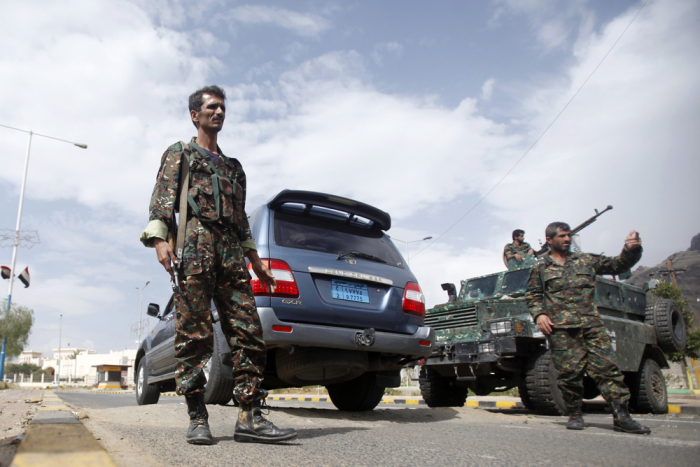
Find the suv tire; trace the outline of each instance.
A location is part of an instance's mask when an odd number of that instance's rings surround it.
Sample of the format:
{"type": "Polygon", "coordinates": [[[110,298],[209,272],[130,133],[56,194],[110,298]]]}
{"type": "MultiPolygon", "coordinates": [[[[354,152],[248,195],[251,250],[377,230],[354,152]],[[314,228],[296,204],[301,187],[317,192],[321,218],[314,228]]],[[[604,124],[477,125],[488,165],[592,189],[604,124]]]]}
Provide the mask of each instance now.
{"type": "Polygon", "coordinates": [[[534,408],[539,414],[546,415],[562,415],[566,413],[566,406],[560,391],[557,385],[557,372],[551,359],[551,352],[548,350],[539,350],[529,359],[526,374],[526,387],[528,396],[531,401],[534,408]]]}
{"type": "Polygon", "coordinates": [[[468,393],[468,388],[456,385],[456,377],[444,377],[431,367],[423,366],[420,373],[419,380],[420,389],[424,400],[429,407],[463,407],[466,401],[468,393]]]}
{"type": "Polygon", "coordinates": [[[313,384],[328,385],[353,380],[367,371],[368,365],[368,358],[365,352],[313,347],[301,348],[297,347],[292,354],[285,348],[280,348],[276,354],[276,367],[279,378],[295,387],[301,387],[313,384]]]}
{"type": "Polygon", "coordinates": [[[365,411],[372,410],[381,402],[386,388],[376,385],[376,372],[368,372],[352,380],[326,386],[332,403],[340,410],[345,411],[365,411]]]}
{"type": "Polygon", "coordinates": [[[206,381],[204,398],[205,404],[215,404],[226,405],[232,399],[235,382],[233,379],[229,379],[223,378],[221,373],[223,368],[219,347],[219,337],[215,324],[213,330],[213,349],[212,356],[204,367],[209,369],[208,375],[205,368],[206,381]]]}
{"type": "Polygon", "coordinates": [[[685,322],[679,307],[675,301],[670,299],[658,299],[647,306],[646,313],[645,322],[651,325],[655,328],[658,344],[665,353],[680,352],[686,347],[687,337],[685,322]]]}
{"type": "Polygon", "coordinates": [[[518,390],[520,398],[524,407],[529,410],[534,410],[535,408],[533,403],[529,395],[526,384],[521,384],[518,386],[518,390]]]}
{"type": "Polygon", "coordinates": [[[643,359],[639,372],[628,374],[629,388],[631,393],[630,406],[638,413],[653,413],[658,414],[667,413],[668,409],[668,399],[665,379],[658,364],[653,359],[643,359]]]}
{"type": "Polygon", "coordinates": [[[159,401],[160,391],[157,384],[148,384],[148,374],[145,356],[140,360],[137,371],[136,392],[137,403],[140,405],[146,405],[155,404],[159,401]]]}

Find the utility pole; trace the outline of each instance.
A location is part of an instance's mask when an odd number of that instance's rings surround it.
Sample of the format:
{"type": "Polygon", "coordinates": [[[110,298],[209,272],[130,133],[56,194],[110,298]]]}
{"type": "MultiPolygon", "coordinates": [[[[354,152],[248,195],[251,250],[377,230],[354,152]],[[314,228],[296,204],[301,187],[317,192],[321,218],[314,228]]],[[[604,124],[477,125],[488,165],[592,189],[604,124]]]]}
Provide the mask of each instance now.
{"type": "MultiPolygon", "coordinates": [[[[33,136],[39,136],[64,142],[66,142],[83,149],[87,149],[87,145],[33,132],[1,124],[0,127],[6,128],[26,133],[29,135],[20,194],[19,205],[15,233],[11,267],[5,318],[6,324],[8,323],[13,287],[17,255],[17,250],[19,246],[20,228],[23,209],[23,201],[25,192],[31,146],[33,136]]],[[[5,335],[2,342],[2,348],[0,352],[0,382],[4,377],[4,370],[7,336],[5,335]]]]}
{"type": "Polygon", "coordinates": [[[59,330],[59,337],[58,366],[58,380],[57,380],[60,387],[61,362],[61,344],[62,324],[62,314],[60,315],[59,330]]]}
{"type": "MultiPolygon", "coordinates": [[[[139,309],[140,315],[139,313],[138,334],[138,341],[137,345],[140,345],[141,341],[142,319],[142,311],[143,293],[143,289],[145,289],[147,285],[149,285],[150,281],[147,281],[145,285],[141,288],[140,289],[140,302],[139,309]]],[[[138,286],[137,289],[139,289],[138,286]]]]}

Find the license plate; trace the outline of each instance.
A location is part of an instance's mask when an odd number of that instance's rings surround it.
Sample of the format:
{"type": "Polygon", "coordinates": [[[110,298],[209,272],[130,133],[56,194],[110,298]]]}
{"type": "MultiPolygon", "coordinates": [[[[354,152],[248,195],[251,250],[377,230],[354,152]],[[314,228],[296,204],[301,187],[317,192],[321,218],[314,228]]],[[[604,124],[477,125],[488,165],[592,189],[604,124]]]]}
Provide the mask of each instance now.
{"type": "Polygon", "coordinates": [[[359,283],[332,279],[332,298],[337,299],[358,302],[365,303],[369,303],[369,298],[367,285],[359,283]]]}

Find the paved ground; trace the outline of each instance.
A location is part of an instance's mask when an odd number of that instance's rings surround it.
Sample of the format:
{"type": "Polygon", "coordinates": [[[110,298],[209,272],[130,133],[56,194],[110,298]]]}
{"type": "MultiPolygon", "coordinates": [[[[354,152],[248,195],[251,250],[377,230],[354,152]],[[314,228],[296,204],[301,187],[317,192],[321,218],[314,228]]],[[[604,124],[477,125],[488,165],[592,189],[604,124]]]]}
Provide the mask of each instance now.
{"type": "Polygon", "coordinates": [[[0,392],[0,466],[4,466],[9,465],[15,454],[19,439],[18,437],[23,434],[28,423],[36,412],[40,398],[36,390],[24,389],[7,389],[0,392]]]}
{"type": "Polygon", "coordinates": [[[351,413],[337,411],[329,402],[275,402],[270,417],[278,426],[298,428],[299,438],[285,445],[236,444],[232,438],[237,409],[231,406],[209,406],[211,426],[217,443],[212,446],[189,446],[183,440],[187,427],[184,399],[163,397],[157,405],[137,406],[133,395],[57,393],[69,405],[83,409],[90,417],[82,421],[113,457],[118,465],[368,465],[550,465],[696,465],[700,454],[700,417],[671,415],[638,417],[653,428],[652,436],[625,435],[612,431],[610,415],[604,413],[588,414],[586,418],[588,428],[581,433],[563,429],[564,417],[537,417],[525,411],[492,411],[468,408],[450,409],[431,409],[424,406],[382,405],[373,412],[351,413]]]}

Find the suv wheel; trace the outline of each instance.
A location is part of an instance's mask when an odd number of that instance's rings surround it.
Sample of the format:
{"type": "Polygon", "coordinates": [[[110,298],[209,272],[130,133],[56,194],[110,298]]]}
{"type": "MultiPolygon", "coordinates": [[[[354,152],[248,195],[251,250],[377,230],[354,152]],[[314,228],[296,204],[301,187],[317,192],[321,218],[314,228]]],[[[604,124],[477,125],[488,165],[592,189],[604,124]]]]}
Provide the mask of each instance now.
{"type": "Polygon", "coordinates": [[[326,386],[332,402],[339,410],[348,411],[365,411],[372,410],[381,402],[386,388],[376,385],[376,373],[372,372],[367,372],[357,378],[341,383],[326,386]]]}
{"type": "Polygon", "coordinates": [[[155,404],[159,401],[160,392],[158,386],[154,384],[155,385],[148,384],[148,377],[146,363],[146,358],[142,358],[139,363],[137,372],[136,393],[137,403],[140,405],[146,405],[155,404]]]}
{"type": "Polygon", "coordinates": [[[631,394],[630,405],[637,413],[654,413],[659,414],[668,412],[668,403],[666,385],[665,379],[658,364],[654,360],[648,359],[643,359],[639,372],[629,374],[630,390],[631,394]]]}
{"type": "Polygon", "coordinates": [[[216,404],[225,405],[232,399],[233,391],[235,384],[234,380],[223,378],[221,373],[223,368],[219,347],[219,338],[216,327],[214,325],[213,334],[213,349],[212,356],[206,364],[203,371],[207,381],[205,387],[205,391],[204,398],[205,404],[216,404]]]}
{"type": "Polygon", "coordinates": [[[280,348],[276,354],[276,367],[279,378],[296,388],[314,384],[327,385],[352,380],[366,372],[368,365],[368,358],[365,352],[337,349],[309,347],[305,348],[297,347],[292,354],[285,348],[280,348]]]}
{"type": "Polygon", "coordinates": [[[468,388],[456,385],[456,377],[444,377],[431,367],[423,366],[419,377],[419,384],[423,398],[429,407],[463,407],[466,401],[468,393],[468,388]]]}
{"type": "Polygon", "coordinates": [[[675,301],[670,299],[659,299],[647,305],[646,312],[645,322],[651,325],[655,328],[658,344],[661,349],[666,353],[679,352],[685,349],[687,341],[686,326],[680,309],[675,301]]]}
{"type": "Polygon", "coordinates": [[[543,415],[561,415],[566,413],[566,406],[560,391],[557,385],[557,372],[551,359],[551,355],[550,351],[540,350],[529,359],[526,374],[526,386],[527,394],[533,406],[534,410],[543,415]]]}

